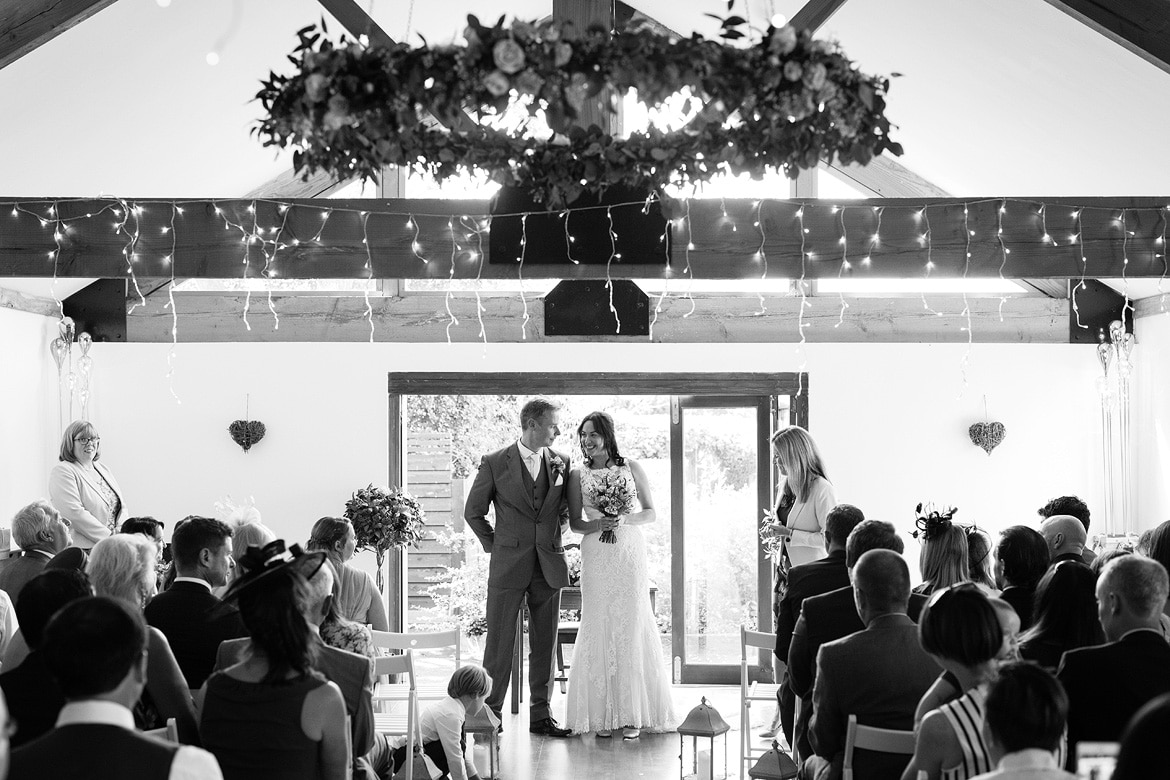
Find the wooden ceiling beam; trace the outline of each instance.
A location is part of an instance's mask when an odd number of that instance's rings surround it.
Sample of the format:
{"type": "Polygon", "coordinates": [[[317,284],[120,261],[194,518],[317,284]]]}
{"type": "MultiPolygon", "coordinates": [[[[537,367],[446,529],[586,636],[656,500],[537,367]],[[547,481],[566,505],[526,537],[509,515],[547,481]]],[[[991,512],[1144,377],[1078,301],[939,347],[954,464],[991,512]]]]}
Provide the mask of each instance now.
{"type": "MultiPolygon", "coordinates": [[[[843,315],[837,296],[810,297],[802,312],[802,299],[789,296],[695,296],[693,300],[675,295],[664,299],[653,328],[652,341],[664,343],[793,343],[801,341],[799,322],[803,316],[805,341],[818,343],[967,343],[969,316],[973,343],[1068,343],[1069,302],[1036,297],[988,298],[930,295],[931,310],[925,310],[919,298],[851,298],[843,315]]],[[[518,295],[475,297],[420,294],[370,299],[374,341],[412,343],[475,343],[485,338],[491,343],[607,341],[620,342],[647,341],[647,337],[613,336],[557,337],[545,335],[544,307],[538,296],[529,295],[525,304],[518,295]],[[485,335],[480,335],[481,315],[485,335]]],[[[243,320],[245,296],[177,295],[178,342],[365,342],[372,336],[364,298],[273,295],[273,305],[279,318],[279,329],[270,311],[253,296],[248,329],[243,320]]],[[[153,299],[127,316],[127,342],[171,343],[173,319],[164,299],[153,299]]]]}
{"type": "Polygon", "coordinates": [[[0,68],[3,68],[112,4],[116,0],[6,0],[0,3],[0,68]]]}
{"type": "MultiPolygon", "coordinates": [[[[711,279],[759,278],[767,267],[768,276],[813,279],[839,276],[843,259],[850,262],[844,273],[855,278],[902,278],[924,276],[929,251],[931,277],[1002,277],[1011,279],[1158,278],[1164,273],[1159,244],[1170,198],[932,199],[876,199],[861,201],[691,200],[672,225],[673,259],[668,267],[664,252],[608,263],[616,278],[681,278],[684,273],[711,279]],[[1057,244],[1042,241],[1039,205],[1047,204],[1046,225],[1057,244]],[[1079,228],[1082,240],[1073,246],[1067,239],[1079,228]],[[924,236],[929,220],[930,246],[924,236]],[[843,222],[847,241],[840,243],[843,222]]],[[[114,210],[127,201],[136,210],[132,268],[141,277],[255,278],[267,274],[281,278],[605,278],[608,258],[575,256],[579,263],[541,263],[541,247],[529,242],[525,264],[484,259],[491,242],[484,227],[465,217],[490,214],[487,200],[183,200],[174,232],[168,234],[172,200],[120,200],[20,199],[16,216],[5,215],[0,238],[0,276],[126,278],[127,237],[110,229],[114,210]],[[55,206],[67,227],[57,256],[52,223],[37,217],[55,206]],[[264,241],[243,242],[256,224],[264,241]]],[[[612,208],[642,209],[642,203],[612,208]]]]}
{"type": "Polygon", "coordinates": [[[326,198],[353,182],[354,178],[339,180],[335,179],[332,174],[324,171],[318,171],[309,175],[307,179],[303,179],[299,173],[291,169],[285,171],[246,194],[245,198],[309,199],[316,198],[326,198]]]}
{"type": "Polygon", "coordinates": [[[1049,4],[1071,16],[1146,61],[1165,72],[1170,73],[1170,4],[1164,0],[1046,0],[1049,4]]]}
{"type": "Polygon", "coordinates": [[[845,4],[846,0],[808,0],[792,17],[787,23],[798,30],[807,29],[814,33],[834,14],[845,4]]]}

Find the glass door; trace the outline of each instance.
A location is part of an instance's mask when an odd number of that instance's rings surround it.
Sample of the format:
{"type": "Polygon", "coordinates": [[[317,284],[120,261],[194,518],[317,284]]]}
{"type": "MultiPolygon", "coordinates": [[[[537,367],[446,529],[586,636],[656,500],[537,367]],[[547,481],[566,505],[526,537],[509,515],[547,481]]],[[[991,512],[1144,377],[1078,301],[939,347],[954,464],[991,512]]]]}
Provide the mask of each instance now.
{"type": "MultiPolygon", "coordinates": [[[[762,514],[771,504],[772,473],[768,442],[778,408],[769,396],[677,396],[672,399],[671,420],[673,597],[672,602],[673,679],[676,683],[735,684],[739,678],[741,624],[753,630],[771,631],[771,593],[772,569],[759,544],[758,527],[762,514]]],[[[771,664],[763,655],[753,659],[754,668],[771,664]]]]}

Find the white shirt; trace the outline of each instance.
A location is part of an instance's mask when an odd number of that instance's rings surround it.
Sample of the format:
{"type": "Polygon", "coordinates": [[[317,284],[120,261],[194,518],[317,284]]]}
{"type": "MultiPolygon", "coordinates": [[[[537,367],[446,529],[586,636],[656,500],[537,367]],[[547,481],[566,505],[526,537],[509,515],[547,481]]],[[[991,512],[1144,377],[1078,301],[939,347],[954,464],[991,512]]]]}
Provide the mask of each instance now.
{"type": "Polygon", "coordinates": [[[518,447],[521,456],[528,468],[530,474],[535,482],[541,466],[543,454],[545,448],[541,448],[537,451],[533,451],[525,446],[522,441],[518,441],[518,447]]]}
{"type": "Polygon", "coordinates": [[[182,582],[188,582],[197,583],[206,587],[209,592],[212,592],[212,588],[211,584],[202,578],[181,576],[175,578],[172,584],[182,582]]]}
{"type": "MultiPolygon", "coordinates": [[[[462,728],[467,715],[465,706],[462,701],[449,696],[427,707],[421,714],[419,720],[419,730],[423,744],[439,741],[442,746],[448,762],[450,780],[464,780],[477,773],[475,766],[462,752],[461,745],[462,728]]],[[[406,744],[406,737],[398,737],[389,740],[391,747],[396,748],[406,744]]]]}
{"type": "MultiPolygon", "coordinates": [[[[130,710],[115,702],[93,699],[66,703],[60,713],[56,723],[57,727],[74,724],[96,724],[117,726],[131,731],[135,730],[133,716],[130,710]]],[[[184,745],[180,745],[172,762],[169,774],[170,780],[222,780],[222,773],[216,760],[212,754],[200,748],[184,745]]]]}
{"type": "Polygon", "coordinates": [[[977,776],[971,780],[1076,780],[1076,776],[1065,771],[1059,767],[1053,753],[1040,749],[1027,749],[1005,755],[1000,761],[996,770],[977,776]]]}

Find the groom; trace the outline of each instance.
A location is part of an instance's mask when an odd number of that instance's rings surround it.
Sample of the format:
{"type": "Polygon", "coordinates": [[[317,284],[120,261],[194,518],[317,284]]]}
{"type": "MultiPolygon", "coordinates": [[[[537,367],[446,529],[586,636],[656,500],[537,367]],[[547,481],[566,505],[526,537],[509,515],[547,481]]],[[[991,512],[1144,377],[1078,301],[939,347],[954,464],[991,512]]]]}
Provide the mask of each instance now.
{"type": "Polygon", "coordinates": [[[559,407],[547,399],[535,398],[525,403],[520,414],[522,433],[519,441],[483,457],[466,502],[465,520],[491,556],[486,613],[487,627],[484,664],[494,683],[486,703],[499,717],[511,675],[518,615],[526,598],[530,616],[530,731],[537,735],[568,737],[571,731],[558,726],[548,706],[552,691],[554,651],[558,628],[561,588],[570,585],[561,535],[569,530],[567,497],[568,459],[548,448],[559,434],[559,407]],[[491,503],[495,505],[495,528],[484,518],[491,503]]]}

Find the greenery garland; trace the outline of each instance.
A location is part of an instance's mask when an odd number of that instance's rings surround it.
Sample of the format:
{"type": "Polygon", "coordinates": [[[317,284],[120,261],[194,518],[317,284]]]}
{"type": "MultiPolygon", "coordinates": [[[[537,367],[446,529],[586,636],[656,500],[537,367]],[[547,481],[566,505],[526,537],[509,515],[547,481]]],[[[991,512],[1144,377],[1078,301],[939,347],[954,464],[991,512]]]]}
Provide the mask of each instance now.
{"type": "MultiPolygon", "coordinates": [[[[470,15],[464,45],[365,47],[342,39],[336,46],[312,25],[298,32],[299,44],[290,58],[298,71],[289,77],[271,73],[257,96],[267,114],[255,130],[266,146],[295,147],[294,165],[306,175],[320,169],[341,177],[373,178],[386,166],[403,166],[441,181],[465,171],[485,170],[493,181],[527,190],[550,210],[561,210],[584,193],[600,194],[616,183],[643,189],[702,183],[723,172],[761,177],[768,170],[781,170],[791,177],[827,158],[864,165],[884,150],[899,156],[902,147],[889,139],[890,124],[884,113],[888,79],[862,74],[835,44],[813,39],[807,31],[770,27],[757,43],[739,48],[698,36],[676,41],[646,28],[627,29],[616,35],[598,27],[570,40],[556,21],[498,23],[489,28],[470,15]],[[696,111],[686,126],[669,132],[655,128],[616,139],[595,125],[584,129],[573,124],[586,102],[608,89],[611,100],[633,88],[644,105],[659,106],[670,96],[688,90],[696,111]],[[427,125],[427,112],[452,128],[465,119],[465,107],[480,116],[497,115],[514,102],[525,106],[532,117],[540,111],[554,134],[549,138],[515,135],[477,124],[468,131],[449,132],[427,125]]],[[[743,38],[740,17],[730,17],[723,22],[725,39],[743,38]]]]}

